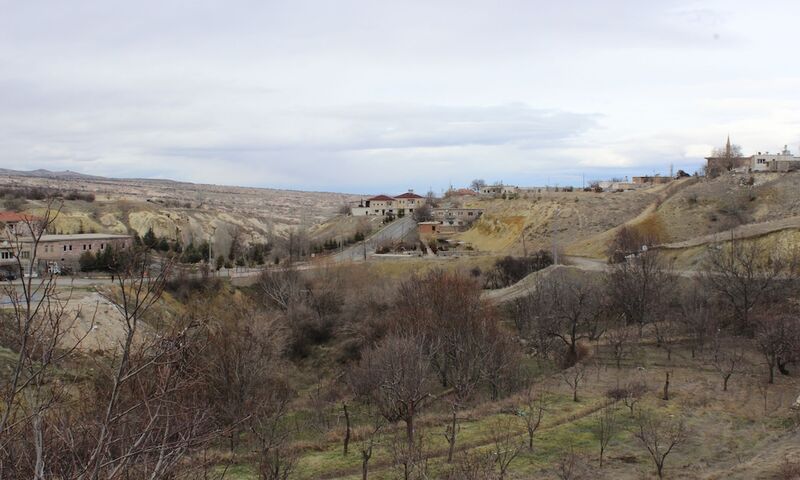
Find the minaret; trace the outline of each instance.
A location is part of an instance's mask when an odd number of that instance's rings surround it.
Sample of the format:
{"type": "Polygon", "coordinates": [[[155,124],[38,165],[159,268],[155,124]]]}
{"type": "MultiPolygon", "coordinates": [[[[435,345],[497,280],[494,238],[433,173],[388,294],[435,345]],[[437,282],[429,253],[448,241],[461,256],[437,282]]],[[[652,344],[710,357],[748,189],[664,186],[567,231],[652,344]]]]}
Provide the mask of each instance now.
{"type": "Polygon", "coordinates": [[[726,158],[731,158],[732,155],[730,154],[732,153],[731,148],[730,137],[728,134],[726,145],[726,158]]]}

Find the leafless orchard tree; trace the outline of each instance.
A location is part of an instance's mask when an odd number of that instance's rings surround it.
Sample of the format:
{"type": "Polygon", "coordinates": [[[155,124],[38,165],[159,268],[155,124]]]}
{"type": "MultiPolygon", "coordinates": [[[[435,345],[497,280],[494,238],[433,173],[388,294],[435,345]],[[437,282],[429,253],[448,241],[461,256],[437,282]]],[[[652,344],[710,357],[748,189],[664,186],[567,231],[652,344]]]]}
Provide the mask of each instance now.
{"type": "Polygon", "coordinates": [[[588,466],[585,462],[583,458],[574,451],[574,447],[571,443],[568,451],[560,456],[556,461],[553,470],[557,478],[561,480],[576,480],[584,478],[587,474],[588,470],[588,466]]]}
{"type": "Polygon", "coordinates": [[[258,411],[253,414],[249,422],[251,432],[256,440],[257,450],[257,472],[261,480],[287,480],[294,470],[298,457],[297,453],[292,450],[291,443],[295,428],[287,421],[288,408],[292,393],[287,385],[276,384],[273,388],[265,392],[265,397],[261,399],[258,411]]]}
{"type": "Polygon", "coordinates": [[[800,346],[800,318],[796,314],[778,311],[776,312],[767,312],[759,316],[755,329],[755,337],[756,345],[763,357],[769,372],[768,384],[774,383],[774,372],[776,368],[783,373],[787,375],[786,364],[797,359],[800,346]]]}
{"type": "Polygon", "coordinates": [[[490,454],[473,450],[468,450],[461,453],[457,458],[454,465],[443,475],[443,480],[490,480],[496,477],[494,470],[494,457],[490,454]]]}
{"type": "Polygon", "coordinates": [[[622,398],[623,404],[629,409],[630,416],[634,417],[636,406],[647,391],[647,387],[644,383],[632,381],[627,383],[624,389],[622,398]]]}
{"type": "Polygon", "coordinates": [[[425,437],[416,432],[416,439],[412,442],[395,437],[389,444],[389,448],[393,463],[394,468],[399,470],[402,480],[422,480],[427,479],[429,474],[428,467],[428,458],[425,448],[425,437]]]}
{"type": "Polygon", "coordinates": [[[519,303],[517,312],[528,316],[517,321],[527,323],[522,327],[521,331],[532,332],[534,336],[551,337],[561,342],[566,349],[564,364],[569,365],[579,360],[578,345],[581,340],[594,340],[600,337],[604,330],[604,318],[606,311],[600,291],[590,283],[572,280],[554,274],[539,282],[526,299],[519,303]]]}
{"type": "Polygon", "coordinates": [[[637,325],[641,337],[643,327],[658,319],[663,306],[668,303],[670,296],[673,292],[675,281],[672,265],[664,260],[657,251],[649,250],[612,267],[612,271],[606,276],[606,287],[610,303],[618,312],[623,314],[628,324],[637,325]]]}
{"type": "Polygon", "coordinates": [[[611,440],[618,434],[618,418],[615,404],[609,404],[601,409],[596,416],[596,420],[592,432],[599,445],[599,465],[602,469],[604,454],[611,440]]]}
{"type": "Polygon", "coordinates": [[[420,410],[433,399],[433,388],[430,367],[430,358],[425,346],[425,340],[419,336],[409,335],[401,336],[396,335],[385,338],[380,344],[364,353],[361,362],[350,371],[350,381],[356,394],[373,403],[387,421],[391,422],[404,421],[406,425],[406,440],[411,447],[415,438],[414,421],[420,410]]]}
{"type": "Polygon", "coordinates": [[[219,427],[230,426],[230,451],[236,448],[241,431],[245,426],[245,420],[258,410],[260,398],[265,397],[267,392],[275,388],[274,381],[279,381],[277,372],[281,363],[280,358],[285,349],[287,333],[275,316],[264,313],[249,302],[243,300],[233,305],[227,303],[204,303],[197,305],[196,311],[203,317],[196,320],[208,325],[208,340],[204,350],[204,375],[206,379],[208,401],[219,427]]]}
{"type": "Polygon", "coordinates": [[[451,357],[449,377],[452,390],[446,399],[450,406],[451,420],[445,431],[444,435],[448,443],[448,454],[447,459],[448,463],[452,461],[453,455],[460,426],[458,422],[459,411],[469,402],[483,378],[484,367],[490,352],[479,331],[471,331],[461,335],[457,342],[449,346],[451,357]]]}
{"type": "Polygon", "coordinates": [[[663,319],[659,321],[653,322],[653,325],[656,338],[657,346],[666,351],[667,355],[667,362],[672,361],[671,357],[674,347],[681,339],[683,332],[680,324],[670,315],[665,315],[663,319]]]}
{"type": "Polygon", "coordinates": [[[677,418],[660,416],[652,412],[640,412],[636,418],[636,424],[632,432],[635,438],[639,440],[649,453],[655,465],[658,477],[663,478],[664,465],[669,454],[678,446],[687,440],[687,430],[683,421],[677,418]]]}
{"type": "Polygon", "coordinates": [[[535,392],[533,384],[525,390],[523,397],[523,402],[522,406],[518,412],[518,416],[523,420],[528,436],[528,447],[529,451],[533,451],[534,439],[535,434],[541,425],[542,420],[547,409],[547,400],[545,391],[535,392]]]}
{"type": "Polygon", "coordinates": [[[772,294],[790,284],[790,277],[797,273],[797,254],[792,254],[787,256],[774,253],[758,242],[732,238],[730,242],[710,249],[704,265],[702,279],[709,291],[714,292],[729,309],[736,327],[743,333],[752,333],[751,313],[753,309],[772,294]]]}
{"type": "Polygon", "coordinates": [[[524,442],[516,431],[516,419],[510,416],[503,416],[494,420],[490,427],[490,436],[492,440],[492,450],[491,450],[498,473],[498,480],[503,480],[511,463],[519,454],[525,446],[524,442]]]}
{"type": "Polygon", "coordinates": [[[613,355],[617,369],[621,369],[621,362],[632,354],[631,335],[630,329],[625,323],[621,316],[618,321],[612,323],[605,333],[605,337],[613,355]]]}
{"type": "Polygon", "coordinates": [[[384,427],[384,419],[379,413],[367,408],[367,414],[370,420],[369,429],[363,436],[359,444],[359,451],[361,458],[362,476],[362,480],[367,480],[368,476],[369,462],[373,455],[374,447],[381,443],[381,434],[384,427]]]}
{"type": "Polygon", "coordinates": [[[561,378],[570,388],[573,394],[573,402],[579,402],[578,393],[578,389],[585,379],[587,374],[586,366],[582,363],[576,363],[574,366],[561,372],[561,378]]]}
{"type": "Polygon", "coordinates": [[[748,366],[744,349],[740,346],[745,342],[744,339],[734,339],[726,340],[717,335],[713,341],[713,349],[709,357],[708,361],[721,377],[723,381],[723,391],[727,391],[730,378],[735,374],[745,373],[748,366]]]}
{"type": "Polygon", "coordinates": [[[702,280],[695,280],[683,293],[680,299],[678,311],[678,321],[682,323],[682,328],[691,340],[691,354],[694,359],[698,352],[703,350],[708,339],[718,331],[717,317],[714,313],[715,309],[711,302],[707,286],[702,280]]]}
{"type": "Polygon", "coordinates": [[[546,318],[540,315],[540,307],[544,301],[540,298],[543,294],[539,289],[533,289],[526,295],[515,299],[510,309],[510,314],[519,334],[527,343],[534,356],[539,359],[548,359],[553,355],[559,342],[549,332],[550,328],[545,324],[546,318]]]}

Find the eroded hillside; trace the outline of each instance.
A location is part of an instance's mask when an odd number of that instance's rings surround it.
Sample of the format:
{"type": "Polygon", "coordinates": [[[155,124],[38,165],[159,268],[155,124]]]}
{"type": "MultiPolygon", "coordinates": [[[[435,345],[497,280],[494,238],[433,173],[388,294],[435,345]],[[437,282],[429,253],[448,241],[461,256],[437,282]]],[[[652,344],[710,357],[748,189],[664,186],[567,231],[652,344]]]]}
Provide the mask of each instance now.
{"type": "MultiPolygon", "coordinates": [[[[157,180],[125,179],[111,179],[73,175],[30,176],[5,171],[0,176],[0,186],[15,188],[33,188],[90,193],[94,195],[95,201],[67,200],[53,228],[62,233],[97,232],[119,233],[136,232],[142,235],[152,228],[156,235],[185,242],[211,240],[223,248],[230,243],[233,235],[240,235],[244,241],[266,241],[273,235],[283,235],[289,228],[310,228],[333,217],[340,206],[353,198],[345,194],[206,185],[157,180]]],[[[37,200],[25,200],[19,207],[25,211],[36,212],[44,209],[44,202],[37,200]]]]}
{"type": "Polygon", "coordinates": [[[571,255],[603,258],[609,243],[618,229],[624,225],[638,229],[664,244],[691,242],[703,244],[713,241],[714,235],[723,236],[733,233],[749,236],[764,236],[796,229],[793,219],[800,216],[800,172],[785,174],[725,175],[715,179],[686,179],[635,191],[594,193],[590,192],[569,192],[529,194],[513,200],[473,200],[469,205],[484,209],[484,214],[472,229],[460,235],[459,239],[473,245],[476,249],[493,253],[522,253],[523,249],[552,248],[554,242],[562,252],[571,255]]]}

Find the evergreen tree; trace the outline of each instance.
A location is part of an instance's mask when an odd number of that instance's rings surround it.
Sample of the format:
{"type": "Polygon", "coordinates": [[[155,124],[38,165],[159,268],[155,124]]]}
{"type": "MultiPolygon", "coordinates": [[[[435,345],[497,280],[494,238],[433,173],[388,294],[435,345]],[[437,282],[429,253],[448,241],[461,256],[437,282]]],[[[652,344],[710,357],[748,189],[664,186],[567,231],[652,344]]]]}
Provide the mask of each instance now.
{"type": "Polygon", "coordinates": [[[156,249],[162,252],[166,252],[170,250],[170,246],[166,238],[164,237],[160,237],[156,249]]]}
{"type": "Polygon", "coordinates": [[[147,247],[152,249],[156,247],[157,243],[157,239],[153,231],[152,227],[147,230],[147,231],[143,238],[143,242],[147,247]]]}

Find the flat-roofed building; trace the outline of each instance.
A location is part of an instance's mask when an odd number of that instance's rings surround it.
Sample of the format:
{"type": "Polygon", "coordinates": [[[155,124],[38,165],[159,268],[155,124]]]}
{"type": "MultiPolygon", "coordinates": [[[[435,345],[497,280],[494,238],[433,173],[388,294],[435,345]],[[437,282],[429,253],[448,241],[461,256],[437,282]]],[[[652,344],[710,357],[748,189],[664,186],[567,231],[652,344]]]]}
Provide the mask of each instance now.
{"type": "Polygon", "coordinates": [[[454,227],[467,227],[479,218],[483,212],[481,209],[471,208],[433,208],[431,212],[433,219],[442,225],[454,227]]]}
{"type": "Polygon", "coordinates": [[[76,262],[84,252],[90,252],[96,254],[102,253],[106,249],[110,247],[117,249],[126,249],[131,247],[133,243],[132,237],[128,235],[93,233],[87,234],[59,235],[42,235],[37,246],[37,258],[44,261],[67,262],[76,262]]]}

